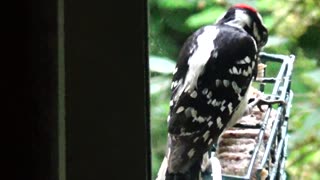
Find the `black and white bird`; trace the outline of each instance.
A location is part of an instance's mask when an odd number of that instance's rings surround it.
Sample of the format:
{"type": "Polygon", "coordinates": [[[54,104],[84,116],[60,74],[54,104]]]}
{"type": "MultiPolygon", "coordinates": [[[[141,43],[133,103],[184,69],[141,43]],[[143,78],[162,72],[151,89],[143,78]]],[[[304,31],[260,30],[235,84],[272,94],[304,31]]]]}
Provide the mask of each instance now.
{"type": "Polygon", "coordinates": [[[237,4],[228,9],[226,13],[214,24],[205,26],[193,33],[186,41],[181,49],[173,77],[171,88],[172,94],[170,102],[170,112],[168,118],[168,144],[166,176],[166,180],[176,179],[174,180],[198,180],[201,173],[201,165],[203,157],[217,141],[220,135],[224,129],[233,125],[241,117],[248,106],[248,90],[257,73],[258,57],[259,51],[267,42],[268,36],[268,32],[259,13],[253,7],[243,4],[237,4]]]}

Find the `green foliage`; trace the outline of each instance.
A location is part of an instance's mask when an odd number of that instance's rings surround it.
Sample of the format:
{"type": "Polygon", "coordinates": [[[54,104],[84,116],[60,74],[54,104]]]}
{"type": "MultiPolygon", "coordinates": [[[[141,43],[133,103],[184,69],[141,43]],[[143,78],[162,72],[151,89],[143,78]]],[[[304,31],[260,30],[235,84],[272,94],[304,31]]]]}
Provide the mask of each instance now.
{"type": "Polygon", "coordinates": [[[177,0],[174,1],[170,0],[158,0],[158,3],[159,7],[163,8],[164,9],[187,9],[194,8],[196,5],[196,1],[177,0]]]}
{"type": "MultiPolygon", "coordinates": [[[[186,38],[193,32],[201,26],[214,23],[225,11],[232,3],[245,2],[256,7],[260,12],[269,31],[269,38],[268,43],[263,51],[271,53],[284,54],[288,55],[293,53],[296,57],[294,67],[291,87],[294,93],[291,116],[289,120],[289,130],[290,134],[289,143],[289,156],[286,164],[288,175],[291,179],[320,179],[320,135],[320,66],[320,29],[320,1],[314,0],[298,0],[294,1],[276,0],[261,0],[257,1],[243,0],[149,0],[149,41],[150,63],[151,120],[152,146],[152,179],[155,179],[157,173],[164,156],[166,147],[167,127],[166,121],[169,110],[170,89],[172,74],[179,51],[186,38]]],[[[268,75],[273,76],[278,70],[279,66],[272,64],[268,64],[267,71],[268,75]]]]}
{"type": "Polygon", "coordinates": [[[216,21],[218,17],[219,17],[225,12],[225,8],[220,6],[216,6],[208,8],[198,13],[194,14],[187,18],[185,22],[187,26],[193,29],[196,29],[201,27],[202,26],[206,25],[211,24],[216,21]]]}

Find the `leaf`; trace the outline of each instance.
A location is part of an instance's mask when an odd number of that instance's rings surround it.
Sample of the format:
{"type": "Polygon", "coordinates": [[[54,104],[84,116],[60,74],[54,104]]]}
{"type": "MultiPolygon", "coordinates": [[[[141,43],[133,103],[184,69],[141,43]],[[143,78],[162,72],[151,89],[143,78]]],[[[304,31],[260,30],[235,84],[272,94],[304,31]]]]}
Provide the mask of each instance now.
{"type": "MultiPolygon", "coordinates": [[[[173,9],[175,10],[170,9],[172,10],[167,10],[162,12],[163,22],[168,29],[168,30],[171,29],[172,31],[176,31],[177,35],[178,35],[181,33],[180,37],[184,37],[182,36],[187,35],[190,33],[190,29],[185,23],[185,21],[190,15],[193,11],[191,11],[187,9],[173,9]]],[[[179,39],[179,36],[175,36],[175,39],[179,39]]]]}
{"type": "Polygon", "coordinates": [[[155,76],[157,77],[152,77],[150,80],[150,94],[153,95],[163,91],[169,90],[168,89],[171,83],[171,79],[167,78],[169,77],[159,76],[155,76]]]}
{"type": "Polygon", "coordinates": [[[316,151],[314,148],[314,151],[310,153],[309,153],[307,157],[304,158],[306,159],[302,162],[307,164],[309,163],[316,162],[317,162],[318,159],[320,159],[320,151],[316,151]]]}
{"type": "Polygon", "coordinates": [[[262,1],[257,1],[256,5],[257,10],[261,12],[262,11],[272,11],[274,7],[275,3],[277,3],[277,0],[264,0],[262,1]]]}
{"type": "Polygon", "coordinates": [[[224,7],[218,6],[213,6],[215,7],[211,7],[204,10],[199,13],[193,15],[188,18],[185,23],[186,23],[187,26],[191,28],[196,29],[204,25],[212,24],[222,15],[223,15],[226,9],[224,7]]]}
{"type": "Polygon", "coordinates": [[[311,72],[307,72],[301,76],[306,80],[305,82],[313,88],[315,88],[315,89],[320,87],[320,68],[318,68],[318,69],[310,71],[311,72]]]}
{"type": "Polygon", "coordinates": [[[272,27],[274,23],[274,18],[272,16],[268,15],[262,15],[263,19],[263,22],[267,29],[273,28],[272,27]]]}
{"type": "Polygon", "coordinates": [[[266,47],[277,46],[279,46],[288,42],[288,40],[289,39],[278,36],[269,36],[268,39],[268,43],[267,41],[266,47]]]}
{"type": "MultiPolygon", "coordinates": [[[[318,121],[318,119],[320,116],[320,111],[319,109],[311,112],[303,121],[303,122],[302,126],[297,129],[296,130],[290,137],[291,141],[297,143],[297,144],[305,142],[306,140],[312,136],[316,135],[317,132],[320,127],[320,121],[318,121]]],[[[291,149],[293,144],[294,143],[291,143],[291,149]]]]}
{"type": "Polygon", "coordinates": [[[153,56],[151,56],[153,55],[149,56],[149,67],[150,71],[156,72],[164,74],[171,74],[175,68],[175,63],[174,61],[170,59],[165,57],[153,56]]]}
{"type": "Polygon", "coordinates": [[[197,1],[193,0],[158,0],[158,3],[159,7],[163,8],[164,9],[180,9],[182,8],[187,9],[191,9],[195,7],[196,7],[196,5],[197,1]]]}

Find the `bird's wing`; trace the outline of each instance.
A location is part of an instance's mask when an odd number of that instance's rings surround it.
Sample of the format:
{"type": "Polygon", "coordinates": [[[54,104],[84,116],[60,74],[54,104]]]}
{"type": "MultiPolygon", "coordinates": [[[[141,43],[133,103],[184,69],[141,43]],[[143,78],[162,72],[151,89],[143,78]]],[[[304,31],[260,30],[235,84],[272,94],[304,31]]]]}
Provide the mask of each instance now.
{"type": "Polygon", "coordinates": [[[202,28],[189,37],[181,50],[175,74],[174,74],[171,87],[172,93],[170,104],[170,112],[168,120],[169,125],[168,130],[170,134],[175,135],[185,136],[201,132],[209,126],[216,129],[219,133],[227,123],[226,121],[232,114],[242,99],[252,78],[256,73],[256,66],[257,50],[254,39],[246,33],[239,30],[238,34],[234,34],[230,32],[232,27],[227,27],[218,29],[214,26],[207,26],[202,28]]]}

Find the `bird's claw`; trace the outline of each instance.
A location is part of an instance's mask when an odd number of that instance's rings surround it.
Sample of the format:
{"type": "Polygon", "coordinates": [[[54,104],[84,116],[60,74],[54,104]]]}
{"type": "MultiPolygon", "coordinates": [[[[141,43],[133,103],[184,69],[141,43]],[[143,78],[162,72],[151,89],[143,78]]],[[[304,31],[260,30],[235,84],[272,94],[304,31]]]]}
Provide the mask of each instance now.
{"type": "Polygon", "coordinates": [[[262,107],[263,105],[267,105],[270,106],[274,104],[278,104],[285,105],[286,103],[285,101],[277,99],[273,100],[269,100],[270,98],[270,96],[269,96],[265,98],[257,97],[259,98],[257,98],[252,102],[248,104],[249,111],[253,109],[255,105],[256,106],[257,106],[261,112],[265,112],[264,111],[262,107]]]}

